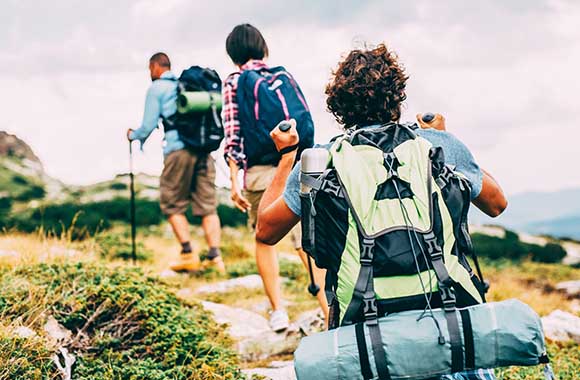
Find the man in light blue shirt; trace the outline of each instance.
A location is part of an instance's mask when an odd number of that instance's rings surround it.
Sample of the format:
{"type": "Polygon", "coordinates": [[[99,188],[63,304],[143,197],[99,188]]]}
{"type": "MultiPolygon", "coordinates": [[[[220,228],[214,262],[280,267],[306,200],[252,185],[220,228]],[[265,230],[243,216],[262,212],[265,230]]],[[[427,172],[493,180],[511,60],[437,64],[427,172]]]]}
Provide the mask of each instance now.
{"type": "MultiPolygon", "coordinates": [[[[199,154],[188,148],[180,138],[178,129],[165,130],[164,145],[164,168],[160,178],[160,203],[162,212],[166,215],[182,248],[179,260],[169,266],[173,271],[197,271],[203,266],[212,266],[222,273],[226,272],[220,253],[220,222],[217,212],[217,198],[215,186],[215,162],[209,153],[199,154]],[[193,250],[190,239],[189,224],[185,215],[190,202],[193,215],[202,217],[202,224],[209,250],[207,261],[203,263],[200,262],[199,254],[193,250]]],[[[140,128],[126,131],[129,141],[139,140],[142,146],[153,131],[157,128],[160,119],[167,120],[177,112],[177,91],[178,81],[175,75],[170,71],[171,65],[169,58],[165,53],[156,53],[148,60],[152,83],[147,92],[143,121],[140,128]]]]}

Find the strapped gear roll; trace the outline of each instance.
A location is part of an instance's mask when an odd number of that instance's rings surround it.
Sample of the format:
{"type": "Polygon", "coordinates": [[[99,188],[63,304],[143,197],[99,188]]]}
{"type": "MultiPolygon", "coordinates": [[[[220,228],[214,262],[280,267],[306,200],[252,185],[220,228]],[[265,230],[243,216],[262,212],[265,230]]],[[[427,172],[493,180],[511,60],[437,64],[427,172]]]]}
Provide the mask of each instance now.
{"type": "MultiPolygon", "coordinates": [[[[466,351],[461,365],[466,369],[506,367],[511,365],[530,366],[548,363],[540,318],[531,308],[516,299],[499,302],[476,305],[457,311],[461,335],[461,347],[466,351]]],[[[452,350],[449,343],[441,345],[435,338],[439,332],[427,317],[421,319],[422,311],[406,311],[380,318],[378,324],[385,351],[383,358],[387,362],[388,374],[392,380],[415,380],[432,378],[451,373],[452,350]]],[[[305,337],[294,354],[297,380],[372,379],[380,378],[375,362],[370,329],[363,322],[305,337]]],[[[446,327],[444,310],[434,310],[434,316],[438,322],[447,341],[451,334],[446,327]]]]}

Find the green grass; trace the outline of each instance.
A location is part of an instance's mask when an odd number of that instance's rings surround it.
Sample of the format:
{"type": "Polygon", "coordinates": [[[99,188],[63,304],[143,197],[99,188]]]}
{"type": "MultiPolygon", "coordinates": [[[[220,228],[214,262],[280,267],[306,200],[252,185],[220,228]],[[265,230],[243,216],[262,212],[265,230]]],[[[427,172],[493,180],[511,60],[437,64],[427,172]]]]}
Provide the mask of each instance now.
{"type": "MultiPolygon", "coordinates": [[[[0,296],[0,319],[4,325],[20,323],[39,332],[46,317],[50,315],[72,332],[73,339],[68,346],[77,356],[74,372],[74,379],[117,379],[162,380],[240,379],[237,357],[230,347],[231,343],[223,330],[199,304],[179,301],[168,286],[136,269],[114,268],[78,263],[80,264],[48,265],[43,264],[9,270],[5,268],[0,274],[0,285],[3,290],[0,296]]],[[[49,362],[47,349],[35,342],[9,336],[6,327],[0,338],[0,368],[9,373],[23,373],[22,378],[47,379],[56,375],[55,368],[49,362]]]]}
{"type": "MultiPolygon", "coordinates": [[[[548,353],[550,357],[552,367],[557,380],[574,380],[580,378],[580,348],[577,343],[570,342],[561,344],[553,343],[548,344],[548,353]]],[[[496,370],[496,375],[498,379],[507,380],[545,380],[543,373],[543,366],[536,366],[534,367],[513,367],[496,370]]]]}

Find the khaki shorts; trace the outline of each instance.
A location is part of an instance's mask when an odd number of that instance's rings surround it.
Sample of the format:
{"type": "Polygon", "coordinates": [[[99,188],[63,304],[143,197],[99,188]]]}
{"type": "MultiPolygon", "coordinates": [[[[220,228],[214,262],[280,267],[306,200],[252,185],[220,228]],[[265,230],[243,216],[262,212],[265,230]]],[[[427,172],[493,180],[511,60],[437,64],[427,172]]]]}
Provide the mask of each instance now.
{"type": "MultiPolygon", "coordinates": [[[[267,165],[257,165],[248,169],[245,174],[245,187],[243,194],[248,200],[250,202],[251,206],[248,217],[248,224],[251,229],[255,229],[257,220],[257,214],[260,201],[267,187],[269,186],[273,179],[276,171],[276,167],[267,165]]],[[[302,247],[301,242],[301,226],[299,222],[289,233],[290,236],[295,249],[299,249],[302,247]]]]}
{"type": "Polygon", "coordinates": [[[178,214],[185,214],[190,203],[192,207],[192,213],[196,216],[203,216],[216,213],[217,205],[217,199],[215,183],[215,162],[211,155],[198,155],[186,149],[171,152],[164,160],[164,168],[160,178],[160,203],[162,212],[167,216],[178,214]]]}

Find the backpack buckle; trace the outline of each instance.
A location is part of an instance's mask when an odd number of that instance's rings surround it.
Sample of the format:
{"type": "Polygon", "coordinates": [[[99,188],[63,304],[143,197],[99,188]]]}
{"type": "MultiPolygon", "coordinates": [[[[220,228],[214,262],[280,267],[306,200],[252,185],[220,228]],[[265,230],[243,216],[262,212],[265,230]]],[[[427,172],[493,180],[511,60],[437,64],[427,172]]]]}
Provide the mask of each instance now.
{"type": "Polygon", "coordinates": [[[342,191],[341,186],[334,183],[328,180],[325,180],[323,186],[322,185],[322,190],[334,196],[335,197],[342,197],[342,191]]]}
{"type": "Polygon", "coordinates": [[[456,308],[456,298],[455,291],[452,287],[446,286],[440,286],[439,290],[442,300],[443,305],[443,309],[446,311],[454,311],[456,308]]]}
{"type": "Polygon", "coordinates": [[[360,244],[361,244],[361,250],[360,261],[361,265],[372,265],[373,258],[374,256],[373,252],[374,246],[374,239],[369,239],[363,238],[360,244]]]}
{"type": "Polygon", "coordinates": [[[432,260],[437,260],[442,258],[443,254],[442,250],[438,243],[436,238],[432,231],[426,235],[424,235],[424,240],[427,246],[427,251],[429,254],[432,260]]]}
{"type": "Polygon", "coordinates": [[[377,319],[378,317],[378,311],[376,299],[374,296],[374,292],[369,297],[365,296],[363,300],[363,311],[365,319],[366,320],[370,320],[377,319]]]}

